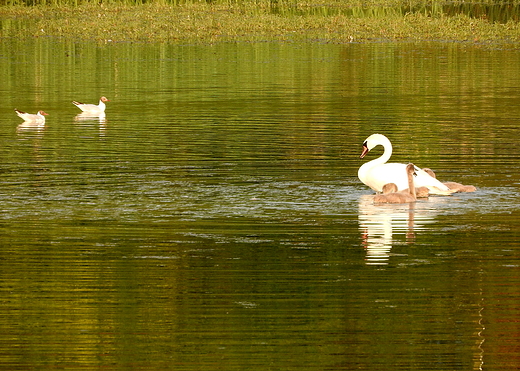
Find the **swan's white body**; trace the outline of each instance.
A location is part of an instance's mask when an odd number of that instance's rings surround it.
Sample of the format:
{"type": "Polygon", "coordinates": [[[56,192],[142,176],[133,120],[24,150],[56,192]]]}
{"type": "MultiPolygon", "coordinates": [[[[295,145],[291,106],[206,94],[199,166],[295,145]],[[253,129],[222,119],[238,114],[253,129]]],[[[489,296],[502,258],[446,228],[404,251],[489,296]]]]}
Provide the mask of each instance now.
{"type": "Polygon", "coordinates": [[[45,124],[45,115],[49,115],[43,111],[39,110],[36,114],[32,114],[28,113],[15,109],[16,114],[21,118],[27,123],[31,123],[43,125],[45,124]]]}
{"type": "Polygon", "coordinates": [[[75,101],[71,102],[76,106],[82,111],[91,114],[100,114],[104,113],[106,106],[104,102],[110,101],[105,97],[101,97],[98,105],[92,104],[85,104],[75,101]]]}
{"type": "MultiPolygon", "coordinates": [[[[394,183],[400,191],[408,188],[408,181],[406,169],[407,164],[397,163],[387,163],[392,154],[392,147],[391,143],[387,137],[381,134],[373,134],[366,139],[363,145],[363,151],[360,157],[361,159],[372,149],[378,145],[382,145],[384,149],[383,155],[378,158],[363,164],[358,171],[358,178],[365,184],[377,192],[381,192],[384,185],[390,183],[394,183]]],[[[427,187],[431,194],[448,194],[452,193],[448,187],[421,169],[416,167],[414,181],[416,187],[427,187]]]]}

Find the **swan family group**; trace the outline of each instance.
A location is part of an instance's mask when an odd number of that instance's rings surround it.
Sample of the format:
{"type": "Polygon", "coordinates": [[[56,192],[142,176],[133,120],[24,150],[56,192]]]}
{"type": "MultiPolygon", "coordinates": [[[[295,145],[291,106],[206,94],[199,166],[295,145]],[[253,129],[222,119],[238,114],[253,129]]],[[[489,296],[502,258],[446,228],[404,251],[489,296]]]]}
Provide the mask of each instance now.
{"type": "Polygon", "coordinates": [[[373,134],[365,140],[360,158],[364,158],[367,153],[378,145],[382,145],[384,149],[383,155],[378,158],[363,164],[358,171],[358,178],[365,184],[378,193],[374,198],[374,202],[381,203],[407,203],[416,201],[419,198],[427,198],[430,194],[441,195],[449,195],[456,192],[472,192],[476,190],[475,186],[464,185],[454,182],[447,182],[443,183],[436,179],[435,173],[431,169],[425,168],[421,169],[412,164],[388,163],[392,153],[392,146],[390,140],[385,136],[381,134],[373,134]]]}
{"type": "MultiPolygon", "coordinates": [[[[109,101],[106,97],[102,96],[100,100],[98,105],[92,104],[86,104],[75,101],[71,102],[83,112],[92,115],[103,115],[106,107],[105,102],[109,101]]],[[[43,126],[45,123],[45,118],[48,114],[40,109],[36,114],[32,114],[15,109],[16,114],[23,119],[25,124],[33,124],[43,126]]]]}
{"type": "MultiPolygon", "coordinates": [[[[392,146],[390,140],[382,134],[373,134],[365,140],[360,158],[364,158],[367,153],[378,145],[382,145],[384,149],[383,155],[362,165],[359,169],[358,176],[361,181],[378,193],[374,198],[375,203],[406,203],[413,202],[420,198],[427,198],[430,194],[441,195],[447,195],[457,192],[472,192],[477,189],[472,186],[466,186],[459,183],[451,182],[443,183],[436,179],[435,173],[427,168],[421,169],[412,164],[388,163],[392,153],[392,146]]],[[[102,96],[99,101],[98,105],[92,104],[85,104],[75,101],[71,102],[85,114],[92,115],[103,115],[106,107],[105,102],[109,101],[106,97],[102,96]]],[[[40,110],[35,114],[31,114],[14,109],[18,116],[24,119],[24,123],[40,125],[44,125],[46,113],[40,110]]]]}

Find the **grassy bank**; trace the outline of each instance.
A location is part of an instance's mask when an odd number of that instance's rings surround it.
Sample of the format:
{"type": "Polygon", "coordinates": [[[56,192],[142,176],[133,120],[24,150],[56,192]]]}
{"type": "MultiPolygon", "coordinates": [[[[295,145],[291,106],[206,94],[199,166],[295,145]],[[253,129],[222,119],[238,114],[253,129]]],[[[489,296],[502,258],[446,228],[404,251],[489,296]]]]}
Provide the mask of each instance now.
{"type": "Polygon", "coordinates": [[[0,7],[0,38],[58,37],[79,40],[96,40],[102,42],[190,42],[211,43],[223,41],[261,41],[265,40],[292,41],[314,41],[338,43],[384,40],[433,40],[520,45],[520,22],[512,18],[503,22],[490,21],[488,16],[475,17],[465,11],[447,15],[440,5],[417,6],[408,1],[388,0],[384,3],[362,5],[351,1],[347,7],[343,2],[322,4],[318,1],[280,2],[260,0],[254,2],[239,2],[225,1],[209,3],[189,2],[175,5],[162,1],[139,5],[125,4],[121,2],[102,4],[87,3],[76,6],[63,4],[27,6],[21,5],[6,5],[0,7]]]}

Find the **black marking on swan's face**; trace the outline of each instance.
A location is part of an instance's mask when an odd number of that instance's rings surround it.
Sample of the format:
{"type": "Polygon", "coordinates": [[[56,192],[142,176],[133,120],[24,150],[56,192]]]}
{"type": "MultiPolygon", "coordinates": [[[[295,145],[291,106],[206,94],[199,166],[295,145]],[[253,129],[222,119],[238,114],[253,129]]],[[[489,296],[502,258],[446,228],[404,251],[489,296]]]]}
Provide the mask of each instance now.
{"type": "Polygon", "coordinates": [[[369,149],[367,145],[367,141],[365,141],[362,148],[363,148],[362,152],[360,156],[360,159],[364,158],[365,156],[369,151],[369,149]]]}

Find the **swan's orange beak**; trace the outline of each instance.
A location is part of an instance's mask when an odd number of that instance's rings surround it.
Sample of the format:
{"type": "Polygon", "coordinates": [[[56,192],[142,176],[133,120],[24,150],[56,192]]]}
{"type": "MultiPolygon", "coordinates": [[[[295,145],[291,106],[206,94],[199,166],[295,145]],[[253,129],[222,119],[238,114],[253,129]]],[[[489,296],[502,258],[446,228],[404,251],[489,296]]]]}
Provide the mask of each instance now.
{"type": "Polygon", "coordinates": [[[365,156],[369,151],[368,146],[367,148],[366,143],[363,144],[363,149],[361,155],[360,154],[360,159],[364,158],[365,156]]]}

